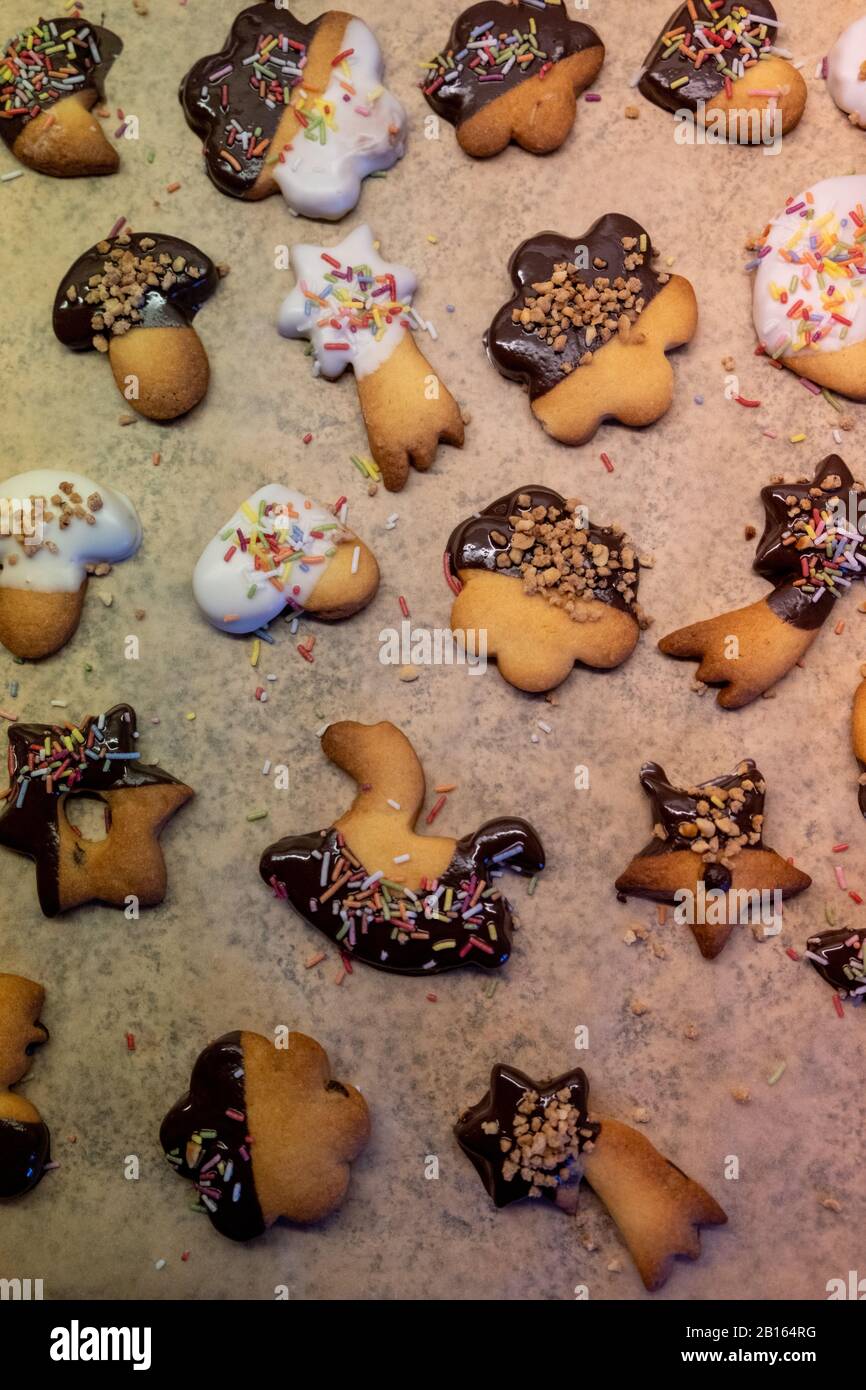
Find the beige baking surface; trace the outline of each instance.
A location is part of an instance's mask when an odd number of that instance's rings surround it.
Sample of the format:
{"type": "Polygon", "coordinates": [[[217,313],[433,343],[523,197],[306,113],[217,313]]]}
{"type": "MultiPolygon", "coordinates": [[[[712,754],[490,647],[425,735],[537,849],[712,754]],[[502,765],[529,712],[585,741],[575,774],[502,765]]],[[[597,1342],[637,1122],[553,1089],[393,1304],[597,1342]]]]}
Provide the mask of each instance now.
{"type": "MultiPolygon", "coordinates": [[[[386,48],[389,82],[411,112],[410,152],[387,179],[367,184],[359,211],[335,229],[292,219],[279,198],[251,207],[222,197],[208,182],[174,94],[191,60],[220,46],[235,7],[231,0],[150,0],[146,18],[119,0],[105,0],[106,19],[127,45],[109,78],[109,102],[140,118],[140,142],[122,142],[122,171],[112,179],[61,183],[32,173],[0,187],[4,338],[1,382],[6,474],[48,462],[78,467],[134,497],[146,528],[141,554],[92,587],[80,633],[56,659],[22,668],[0,653],[1,705],[42,721],[61,697],[71,718],[128,698],[140,712],[143,751],[198,790],[162,837],[170,871],[167,902],[132,924],[110,909],[88,908],[51,922],[39,914],[30,862],[1,856],[0,967],[44,982],[51,1038],[25,1085],[50,1125],[60,1169],[0,1214],[0,1276],[44,1277],[47,1297],[268,1298],[284,1283],[294,1298],[570,1298],[585,1283],[592,1298],[648,1298],[611,1222],[588,1193],[579,1220],[598,1247],[588,1253],[568,1217],[525,1203],[497,1213],[450,1134],[458,1111],[485,1091],[490,1064],[504,1059],[542,1077],[584,1064],[598,1108],[623,1118],[646,1106],[650,1138],[727,1206],[729,1227],[705,1234],[700,1262],[678,1265],[660,1298],[824,1298],[826,1280],[863,1267],[863,1014],[836,1019],[828,987],[784,954],[824,924],[825,901],[853,923],[859,910],[835,887],[830,846],[849,839],[848,881],[863,888],[865,839],[848,742],[849,708],[866,635],[854,596],[843,604],[844,634],[827,631],[773,700],[730,715],[690,691],[693,670],[657,653],[653,636],[761,595],[743,525],[761,522],[757,492],[771,474],[801,472],[833,448],[834,410],[753,357],[749,282],[742,271],[742,243],[791,194],[824,176],[863,167],[866,137],[849,126],[814,75],[817,61],[861,4],[786,0],[784,35],[809,81],[806,115],[777,158],[755,150],[677,147],[672,119],[628,89],[671,1],[595,0],[587,14],[609,48],[595,104],[580,103],[575,131],[556,156],[539,160],[513,149],[487,165],[462,156],[448,127],[426,140],[416,62],[446,40],[455,0],[357,0],[386,48]],[[321,757],[314,729],[337,718],[393,719],[412,737],[432,780],[459,782],[436,829],[461,835],[492,814],[524,813],[541,831],[551,864],[531,902],[513,880],[526,925],[491,999],[490,976],[467,971],[430,980],[386,976],[359,965],[338,989],[336,957],[305,970],[323,939],[267,893],[256,872],[260,850],[278,835],[320,827],[346,807],[350,784],[321,757]],[[512,487],[535,480],[583,497],[599,519],[618,518],[658,560],[641,593],[657,623],[625,667],[609,676],[575,671],[551,705],[516,693],[496,675],[426,668],[412,685],[378,662],[379,630],[397,623],[403,593],[417,625],[446,626],[450,610],[440,554],[452,524],[512,487]],[[675,355],[676,399],[668,417],[644,433],[605,426],[589,446],[571,451],[545,439],[519,390],[487,366],[480,334],[509,291],[505,262],[520,238],[548,227],[577,235],[608,209],[634,215],[696,289],[702,318],[693,346],[675,355]],[[220,1239],[162,1160],[157,1128],[204,1043],[229,1028],[269,1031],[281,1023],[312,1033],[369,1099],[375,1129],[341,1214],[314,1231],[278,1227],[246,1249],[220,1239]],[[370,499],[348,458],[366,447],[353,382],[313,384],[302,348],[277,337],[274,318],[293,277],[274,268],[274,247],[299,239],[335,241],[361,217],[371,220],[387,254],[419,270],[419,308],[441,332],[428,354],[473,418],[464,451],[443,450],[431,474],[370,499]],[[655,928],[652,908],[617,903],[611,883],[650,829],[637,769],[649,757],[689,780],[727,770],[750,754],[768,777],[768,841],[814,875],[814,888],[786,910],[784,937],[760,944],[742,930],[714,964],[703,961],[686,928],[655,928]],[[103,360],[64,352],[50,332],[51,297],[68,265],[124,213],[138,230],[175,231],[233,269],[197,321],[214,371],[207,402],[179,426],[117,425],[123,407],[103,360]],[[316,664],[303,663],[282,625],[259,670],[276,674],[267,705],[256,703],[248,647],[209,628],[193,604],[189,575],[200,550],[244,495],[274,479],[330,500],[348,494],[351,521],[379,555],[384,582],[372,608],[339,628],[317,627],[316,664]],[[730,353],[755,412],[725,400],[722,358],[730,353]],[[631,922],[647,922],[666,956],[622,941],[631,922]],[[260,772],[266,758],[292,769],[288,794],[260,772]],[[576,763],[589,765],[591,791],[572,790],[576,763]],[[124,660],[123,639],[140,636],[141,660],[124,660]],[[140,1181],[123,1178],[127,1154],[141,1158],[140,1181]],[[575,1052],[576,1026],[589,1026],[590,1050],[575,1052]],[[439,1157],[439,1180],[425,1179],[425,1156],[439,1157]],[[724,1179],[726,1156],[739,1158],[739,1180],[724,1179]],[[733,1086],[750,1087],[751,1105],[733,1102],[733,1086]],[[650,1006],[639,1019],[628,1008],[635,995],[650,1006]]],[[[861,474],[864,408],[841,452],[861,474]]],[[[7,31],[36,15],[23,0],[3,0],[7,31]]],[[[301,18],[317,14],[316,0],[296,0],[301,18]]]]}

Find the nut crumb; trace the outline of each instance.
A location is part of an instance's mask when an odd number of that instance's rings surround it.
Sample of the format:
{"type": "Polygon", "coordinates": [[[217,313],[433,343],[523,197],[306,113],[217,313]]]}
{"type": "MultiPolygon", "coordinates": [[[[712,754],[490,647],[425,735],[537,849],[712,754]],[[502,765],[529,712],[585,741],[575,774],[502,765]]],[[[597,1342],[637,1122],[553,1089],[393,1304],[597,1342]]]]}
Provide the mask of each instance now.
{"type": "Polygon", "coordinates": [[[732,1098],[739,1104],[746,1104],[750,1102],[751,1098],[751,1094],[748,1088],[744,1086],[739,1085],[732,1087],[730,1093],[732,1098]]]}

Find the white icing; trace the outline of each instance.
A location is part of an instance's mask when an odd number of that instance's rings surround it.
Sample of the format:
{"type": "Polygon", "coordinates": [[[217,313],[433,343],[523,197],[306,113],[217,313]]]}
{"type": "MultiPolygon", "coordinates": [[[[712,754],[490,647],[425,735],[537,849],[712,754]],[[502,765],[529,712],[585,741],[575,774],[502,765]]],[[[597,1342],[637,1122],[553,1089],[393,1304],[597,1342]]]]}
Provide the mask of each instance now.
{"type": "Polygon", "coordinates": [[[407,267],[386,262],[374,248],[371,229],[365,224],[354,229],[335,247],[297,243],[291,250],[291,263],[298,283],[281,305],[278,321],[279,332],[286,337],[307,339],[312,343],[317,373],[335,380],[350,364],[358,378],[371,374],[392,354],[406,332],[407,313],[399,310],[387,315],[378,307],[393,302],[386,277],[393,276],[398,303],[411,313],[412,321],[419,322],[410,308],[418,279],[407,267]],[[323,256],[338,261],[343,272],[365,266],[373,276],[373,283],[359,282],[356,272],[350,282],[335,277],[335,269],[323,256]],[[379,322],[371,318],[369,327],[357,327],[358,318],[365,319],[368,306],[378,314],[379,322]],[[325,300],[324,306],[309,296],[325,300]]]}
{"type": "Polygon", "coordinates": [[[45,497],[44,513],[52,516],[52,520],[42,522],[42,545],[34,555],[26,555],[19,540],[10,535],[0,535],[0,587],[41,592],[77,592],[85,581],[87,564],[116,563],[133,555],[141,544],[142,530],[136,510],[125,495],[68,469],[38,469],[11,477],[0,483],[0,522],[10,517],[16,504],[25,504],[33,497],[45,497]],[[89,497],[98,493],[103,506],[95,511],[93,525],[76,516],[64,529],[60,525],[60,508],[50,502],[53,496],[65,497],[69,505],[75,505],[59,486],[63,483],[70,483],[87,511],[89,497]]]}
{"type": "Polygon", "coordinates": [[[862,248],[866,264],[866,174],[828,178],[793,198],[788,206],[798,211],[782,211],[772,221],[763,245],[771,249],[759,259],[753,294],[753,321],[760,341],[770,355],[789,357],[804,351],[835,352],[866,339],[866,278],[847,257],[862,248]],[[818,269],[808,263],[807,255],[817,259],[818,269]],[[788,316],[800,300],[801,304],[794,318],[788,316]],[[846,324],[833,317],[834,313],[851,322],[846,324]],[[809,316],[808,323],[801,316],[806,311],[809,316]],[[812,216],[802,215],[813,208],[812,216]]]}
{"type": "Polygon", "coordinates": [[[224,631],[241,634],[254,631],[272,621],[288,606],[302,611],[327,567],[330,552],[338,542],[351,534],[337,522],[333,512],[297,491],[274,483],[265,485],[245,500],[204,550],[193,573],[193,589],[196,600],[210,623],[224,631]],[[271,569],[256,568],[255,549],[273,555],[263,537],[275,534],[280,545],[290,546],[299,558],[271,560],[271,569]],[[237,531],[242,531],[249,547],[244,551],[237,531]],[[305,559],[325,557],[310,565],[305,559]],[[275,577],[283,588],[278,588],[271,581],[275,577]],[[322,536],[310,535],[321,530],[322,536]]]}
{"type": "Polygon", "coordinates": [[[334,69],[324,95],[307,98],[302,107],[304,114],[325,117],[326,142],[319,139],[320,123],[299,131],[274,168],[275,178],[291,210],[310,218],[338,220],[355,207],[360,197],[362,182],[371,173],[391,168],[405,154],[406,114],[400,102],[382,84],[384,69],[379,43],[367,24],[353,17],[345,28],[341,49],[354,52],[334,69]]]}
{"type": "Polygon", "coordinates": [[[839,36],[828,55],[827,62],[827,86],[834,101],[844,112],[856,115],[861,124],[866,125],[866,80],[860,79],[860,69],[866,60],[866,14],[847,27],[839,36]]]}

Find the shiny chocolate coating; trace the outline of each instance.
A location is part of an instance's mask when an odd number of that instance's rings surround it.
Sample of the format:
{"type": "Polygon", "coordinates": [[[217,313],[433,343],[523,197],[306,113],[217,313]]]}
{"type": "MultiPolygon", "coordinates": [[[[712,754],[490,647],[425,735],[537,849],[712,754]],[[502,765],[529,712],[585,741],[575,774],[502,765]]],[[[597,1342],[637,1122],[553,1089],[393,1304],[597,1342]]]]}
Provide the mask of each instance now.
{"type": "MultiPolygon", "coordinates": [[[[160,233],[119,233],[115,238],[102,240],[82,254],[66,272],[56,293],[53,311],[53,328],[56,336],[66,346],[77,351],[92,349],[95,332],[90,320],[102,305],[87,303],[85,298],[91,277],[102,277],[112,264],[111,252],[116,248],[132,252],[134,256],[156,258],[167,254],[173,263],[178,256],[202,273],[194,277],[185,269],[176,273],[175,282],[167,290],[157,286],[144,286],[144,301],[139,309],[141,327],[186,327],[204,303],[213,293],[219,281],[219,275],[213,262],[192,243],[160,233]],[[142,250],[141,241],[154,241],[154,246],[142,250]],[[68,292],[73,285],[76,292],[73,298],[68,292]]],[[[110,330],[106,329],[104,334],[110,339],[110,330]]]]}
{"type": "Polygon", "coordinates": [[[121,39],[111,31],[80,17],[74,19],[68,15],[62,18],[37,21],[43,36],[35,35],[35,42],[28,47],[28,57],[22,54],[22,39],[34,37],[34,26],[27,27],[7,42],[2,61],[4,68],[15,63],[16,75],[26,79],[19,82],[0,80],[0,136],[11,148],[24,127],[64,98],[93,91],[93,103],[104,100],[104,78],[124,47],[121,39]],[[68,35],[63,53],[45,51],[61,44],[61,35],[68,35]],[[28,82],[34,87],[39,81],[39,98],[26,88],[28,82]],[[19,64],[30,70],[19,74],[19,64]],[[64,71],[62,78],[56,74],[61,65],[64,71]]]}
{"type": "MultiPolygon", "coordinates": [[[[566,499],[558,492],[540,485],[529,484],[514,491],[488,505],[482,513],[469,517],[455,528],[448,540],[445,554],[452,576],[457,577],[462,569],[484,569],[503,575],[520,576],[520,565],[500,566],[497,562],[499,556],[508,551],[508,543],[514,532],[507,518],[523,510],[517,503],[522,496],[529,496],[529,510],[541,506],[566,515],[566,499]],[[504,536],[506,545],[494,539],[495,535],[504,536]]],[[[581,529],[586,532],[589,545],[599,544],[618,549],[624,542],[624,535],[608,527],[596,526],[590,521],[581,529]]],[[[593,597],[625,612],[631,611],[621,592],[611,585],[592,588],[593,597]]],[[[634,591],[637,590],[639,570],[635,569],[634,591]]]]}
{"type": "Polygon", "coordinates": [[[242,198],[250,192],[271,153],[270,145],[286,108],[285,89],[290,95],[301,79],[301,73],[285,72],[275,64],[289,60],[301,68],[323,16],[305,25],[286,9],[278,9],[271,3],[256,3],[239,12],[222,49],[197,61],[181,82],[179,97],[188,124],[203,140],[207,174],[216,187],[229,196],[242,198]],[[258,74],[248,60],[274,37],[279,40],[258,74]],[[246,143],[231,134],[236,124],[253,138],[246,143]],[[260,154],[252,153],[264,145],[260,154]]]}
{"type": "Polygon", "coordinates": [[[42,1122],[26,1122],[0,1117],[0,1198],[13,1198],[28,1192],[39,1182],[50,1159],[50,1137],[48,1127],[42,1122]]]}
{"type": "MultiPolygon", "coordinates": [[[[533,1185],[518,1172],[507,1178],[504,1171],[504,1165],[514,1145],[514,1121],[519,1107],[529,1096],[537,1099],[532,1114],[542,1118],[548,1105],[568,1103],[577,1113],[581,1148],[596,1139],[601,1129],[600,1123],[587,1120],[589,1083],[583,1069],[576,1069],[552,1080],[535,1082],[520,1070],[498,1063],[492,1069],[489,1090],[479,1102],[461,1115],[454,1129],[460,1147],[473,1164],[495,1205],[500,1208],[530,1195],[533,1185]],[[503,1151],[502,1140],[512,1141],[508,1151],[503,1151]],[[560,1098],[559,1093],[568,1091],[569,1095],[567,1103],[560,1098]]],[[[576,1185],[580,1177],[577,1163],[572,1159],[563,1164],[555,1175],[555,1183],[535,1189],[536,1193],[551,1202],[558,1202],[563,1187],[576,1185]]]]}
{"type": "Polygon", "coordinates": [[[453,65],[446,65],[446,78],[440,81],[435,73],[421,85],[429,106],[442,118],[458,126],[487,104],[533,77],[539,77],[543,68],[587,49],[602,45],[599,36],[589,25],[569,18],[565,5],[547,6],[541,9],[523,4],[506,4],[493,0],[482,0],[462,13],[454,23],[446,47],[439,56],[451,55],[453,65]],[[509,63],[491,65],[481,63],[471,45],[487,38],[498,40],[500,35],[517,36],[517,46],[503,42],[503,46],[534,52],[526,37],[531,29],[530,21],[534,21],[536,55],[529,61],[511,63],[507,74],[502,71],[509,63]],[[473,40],[475,30],[488,25],[493,26],[473,40]],[[492,80],[491,74],[496,74],[499,80],[492,80]]]}
{"type": "Polygon", "coordinates": [[[345,864],[353,876],[339,891],[320,901],[331,884],[331,870],[351,848],[342,844],[336,829],[282,839],[265,850],[260,863],[260,875],[306,919],[346,954],[378,969],[403,974],[432,974],[470,964],[490,970],[506,963],[512,948],[512,914],[508,902],[499,892],[491,873],[501,867],[522,874],[536,874],[544,868],[544,850],[532,827],[518,818],[487,821],[477,832],[458,841],[451,861],[433,889],[409,896],[396,888],[386,890],[390,901],[376,907],[368,896],[362,906],[354,906],[369,871],[353,858],[345,864]],[[437,912],[442,914],[449,889],[453,900],[452,914],[443,921],[433,913],[425,915],[425,901],[438,892],[437,912]],[[496,896],[482,896],[473,910],[468,905],[481,879],[496,896]],[[400,901],[405,905],[406,917],[401,916],[400,901]]]}
{"type": "Polygon", "coordinates": [[[866,929],[841,928],[826,931],[809,938],[806,946],[810,953],[809,962],[821,977],[834,989],[847,994],[853,991],[866,990],[866,967],[864,963],[863,950],[866,939],[866,929]]]}
{"type": "MultiPolygon", "coordinates": [[[[693,19],[688,6],[684,4],[674,12],[646,59],[639,85],[640,92],[656,105],[670,112],[686,109],[696,113],[700,102],[708,103],[724,89],[726,75],[714,57],[710,56],[697,66],[695,60],[682,51],[680,44],[684,44],[696,57],[704,46],[695,36],[695,30],[702,27],[715,46],[720,48],[727,67],[741,54],[742,44],[736,39],[713,34],[713,27],[733,9],[743,8],[760,20],[776,18],[776,12],[769,0],[743,0],[726,0],[711,19],[704,5],[697,0],[698,25],[693,19]],[[663,43],[665,35],[683,27],[686,32],[663,43]],[[685,84],[674,87],[684,76],[689,80],[685,84]]],[[[774,44],[778,30],[774,25],[767,27],[765,38],[758,40],[756,52],[774,44]]],[[[754,32],[757,40],[759,25],[749,25],[749,32],[754,32]]]]}
{"type": "Polygon", "coordinates": [[[246,1241],[264,1233],[265,1225],[256,1191],[246,1108],[244,1055],[240,1031],[228,1032],[203,1050],[192,1071],[189,1092],[168,1112],[160,1128],[160,1141],[169,1163],[180,1176],[192,1182],[214,1227],[223,1235],[237,1241],[246,1241]]]}
{"type": "Polygon", "coordinates": [[[557,264],[575,262],[585,247],[588,266],[580,271],[580,281],[590,287],[599,276],[610,280],[635,278],[640,281],[639,294],[646,306],[664,286],[652,266],[652,248],[649,237],[639,223],[624,215],[612,213],[600,217],[584,235],[571,238],[552,232],[543,232],[522,242],[509,261],[509,273],[516,293],[498,312],[484,338],[489,358],[502,375],[524,384],[533,400],[551,390],[567,375],[564,364],[580,372],[579,359],[587,352],[595,353],[605,345],[600,333],[588,344],[586,327],[568,328],[566,345],[560,353],[512,317],[512,310],[522,308],[527,293],[532,294],[532,284],[549,280],[557,264]],[[641,238],[645,238],[642,264],[627,271],[624,260],[639,250],[641,238]],[[637,247],[624,249],[622,239],[636,239],[637,247]]]}

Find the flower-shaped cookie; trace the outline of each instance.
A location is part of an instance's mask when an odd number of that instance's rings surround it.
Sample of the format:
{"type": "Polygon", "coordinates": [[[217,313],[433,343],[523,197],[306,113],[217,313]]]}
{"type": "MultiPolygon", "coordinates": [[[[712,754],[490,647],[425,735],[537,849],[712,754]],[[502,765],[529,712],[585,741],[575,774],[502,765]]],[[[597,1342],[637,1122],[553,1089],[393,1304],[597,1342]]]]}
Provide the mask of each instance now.
{"type": "Polygon", "coordinates": [[[748,606],[677,630],[659,640],[660,651],[677,659],[698,660],[697,680],[722,687],[716,701],[725,710],[743,707],[772,687],[805,655],[839,598],[862,573],[866,562],[866,543],[860,525],[866,491],[836,454],[823,459],[812,479],[774,484],[761,490],[766,522],[753,567],[775,586],[769,595],[748,606]]]}
{"type": "Polygon", "coordinates": [[[682,786],[670,782],[662,766],[650,762],[641,767],[640,782],[652,805],[653,837],[615,882],[617,892],[677,906],[683,913],[705,958],[712,959],[722,951],[736,925],[763,919],[765,911],[777,919],[776,893],[783,899],[799,894],[811,885],[810,877],[763,843],[765,782],[751,759],[744,759],[735,771],[698,785],[682,786]],[[765,903],[764,894],[775,895],[765,903]]]}
{"type": "Polygon", "coordinates": [[[756,271],[753,290],[753,320],[761,349],[775,360],[814,383],[857,400],[866,400],[866,246],[862,235],[866,219],[866,175],[854,174],[825,179],[786,201],[784,208],[772,219],[755,245],[756,254],[748,267],[756,271]]]}
{"type": "Polygon", "coordinates": [[[507,868],[521,874],[534,874],[544,869],[544,850],[532,827],[520,819],[493,819],[462,839],[417,834],[414,829],[425,796],[425,780],[421,763],[405,735],[389,722],[367,725],[347,721],[328,726],[321,740],[326,756],[355,780],[359,791],[350,809],[328,829],[283,839],[268,847],[261,858],[260,873],[278,898],[284,899],[347,954],[379,969],[401,974],[429,974],[465,966],[495,969],[508,960],[512,943],[512,912],[497,882],[507,868]]]}
{"type": "Polygon", "coordinates": [[[0,642],[17,657],[34,660],[54,653],[70,639],[79,624],[87,587],[89,566],[116,563],[134,554],[141,541],[141,524],[132,503],[122,494],[69,470],[41,469],[7,478],[0,486],[0,642]]]}
{"type": "Polygon", "coordinates": [[[503,678],[524,691],[547,691],[564,681],[576,662],[597,669],[610,669],[622,663],[634,649],[645,620],[637,602],[639,562],[635,548],[620,529],[593,524],[582,504],[536,484],[512,492],[465,520],[453,531],[445,551],[446,575],[458,594],[452,607],[451,628],[468,642],[470,633],[484,633],[486,654],[496,658],[503,678]]]}
{"type": "Polygon", "coordinates": [[[454,1128],[458,1143],[475,1167],[494,1203],[500,1208],[522,1198],[546,1199],[569,1214],[577,1208],[580,1179],[584,1176],[617,1225],[647,1288],[654,1291],[665,1283],[676,1255],[696,1259],[700,1252],[699,1226],[724,1224],[728,1218],[717,1202],[702,1188],[656,1150],[642,1134],[617,1120],[588,1116],[589,1083],[581,1068],[551,1080],[537,1082],[513,1067],[497,1064],[492,1069],[489,1090],[477,1104],[462,1114],[454,1128]]]}
{"type": "Polygon", "coordinates": [[[408,477],[410,463],[421,472],[431,467],[440,440],[459,447],[464,441],[464,427],[458,405],[416,345],[413,329],[430,327],[419,316],[411,303],[418,284],[415,274],[405,266],[386,262],[375,247],[370,227],[361,224],[332,249],[310,244],[295,244],[290,253],[297,284],[281,306],[277,325],[282,335],[311,342],[315,376],[337,379],[349,365],[353,369],[371,449],[389,491],[402,489],[408,477]]]}
{"type": "Polygon", "coordinates": [[[393,166],[404,154],[406,117],[400,102],[383,86],[384,64],[376,37],[362,20],[338,11],[328,11],[306,25],[282,6],[259,2],[240,12],[222,50],[198,60],[181,84],[180,97],[188,123],[203,140],[207,173],[218,189],[231,196],[255,201],[281,191],[291,211],[321,220],[338,220],[357,205],[366,176],[393,166]]]}
{"type": "Polygon", "coordinates": [[[788,133],[801,119],[808,91],[800,71],[785,57],[777,42],[779,27],[774,6],[767,0],[745,3],[740,0],[716,0],[711,6],[689,0],[675,11],[647,57],[638,88],[652,103],[668,111],[702,116],[708,130],[714,130],[717,119],[723,121],[726,137],[731,143],[766,144],[788,133]]]}
{"type": "Polygon", "coordinates": [[[174,419],[192,409],[206,395],[210,363],[191,321],[216,288],[220,277],[212,261],[192,244],[166,234],[125,232],[101,241],[80,256],[66,273],[54,299],[53,324],[55,335],[65,346],[77,351],[95,350],[108,356],[115,382],[125,401],[140,414],[158,421],[174,419]]]}
{"type": "Polygon", "coordinates": [[[33,1051],[48,1040],[48,1031],[38,1019],[46,997],[42,986],[22,977],[0,973],[0,1198],[14,1197],[27,1192],[38,1183],[50,1158],[50,1134],[38,1111],[27,1098],[10,1089],[29,1072],[33,1051]]]}
{"type": "Polygon", "coordinates": [[[0,844],[35,861],[38,897],[43,913],[49,917],[94,900],[124,908],[133,896],[142,907],[162,902],[166,889],[166,869],[158,838],[167,821],[194,793],[158,766],[141,763],[135,713],[129,705],[118,705],[102,715],[85,719],[80,725],[12,724],[9,728],[9,786],[0,815],[0,844]],[[84,796],[102,803],[105,807],[107,835],[102,841],[92,841],[81,835],[68,818],[68,799],[84,796]]]}
{"type": "Polygon", "coordinates": [[[576,117],[576,96],[594,81],[604,61],[604,46],[593,28],[569,17],[564,3],[500,3],[496,0],[482,0],[462,13],[456,20],[445,48],[426,64],[428,71],[421,87],[431,108],[455,126],[458,141],[467,154],[484,158],[498,153],[512,141],[534,154],[545,154],[558,148],[565,140],[576,117]]]}
{"type": "Polygon", "coordinates": [[[0,136],[23,165],[58,178],[110,174],[118,170],[118,151],[106,138],[91,109],[104,98],[104,78],[124,46],[116,34],[77,15],[54,19],[40,19],[9,40],[0,59],[0,136]]]}
{"type": "Polygon", "coordinates": [[[849,122],[866,130],[866,13],[852,22],[839,36],[827,56],[826,86],[837,106],[848,115],[849,122]]]}
{"type": "Polygon", "coordinates": [[[259,1235],[281,1218],[301,1225],[320,1221],[341,1205],[349,1184],[351,1163],[362,1153],[369,1136],[369,1113],[359,1091],[332,1078],[327,1054],[316,1041],[300,1033],[289,1033],[285,1048],[254,1032],[241,1031],[225,1034],[202,1051],[192,1071],[189,1093],[179,1100],[162,1122],[160,1138],[168,1163],[197,1189],[199,1205],[220,1233],[239,1242],[259,1235]]]}
{"type": "Polygon", "coordinates": [[[572,238],[546,231],[521,243],[508,265],[515,293],[495,316],[485,338],[489,359],[504,376],[522,383],[529,393],[532,412],[548,433],[571,446],[587,442],[605,418],[613,418],[629,425],[646,425],[663,416],[673,399],[673,373],[664,353],[691,340],[698,320],[693,286],[682,277],[653,270],[650,239],[638,222],[619,214],[608,214],[598,219],[584,236],[572,238]]]}

